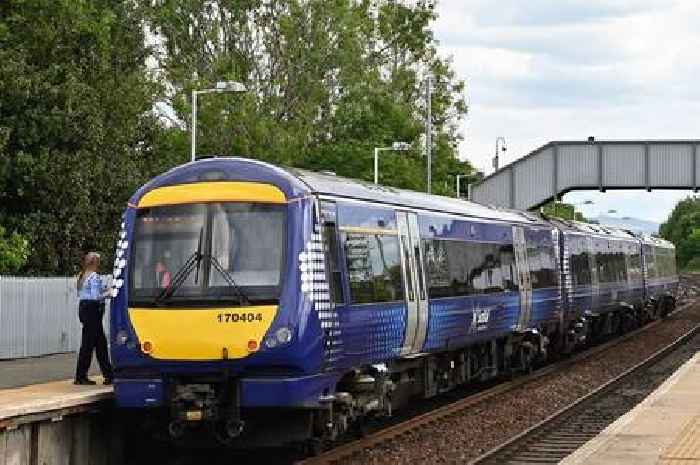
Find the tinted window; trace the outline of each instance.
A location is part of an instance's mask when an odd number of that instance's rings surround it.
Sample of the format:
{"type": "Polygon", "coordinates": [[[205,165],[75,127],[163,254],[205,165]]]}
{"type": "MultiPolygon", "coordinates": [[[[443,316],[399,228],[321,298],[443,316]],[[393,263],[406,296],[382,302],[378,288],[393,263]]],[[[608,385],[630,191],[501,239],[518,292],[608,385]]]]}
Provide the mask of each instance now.
{"type": "Polygon", "coordinates": [[[471,295],[517,290],[517,274],[512,245],[507,245],[486,243],[439,240],[424,240],[425,273],[430,298],[471,295]]]}
{"type": "Polygon", "coordinates": [[[645,263],[647,271],[647,277],[650,279],[657,277],[657,271],[654,254],[653,248],[649,245],[644,245],[644,255],[645,263]]]}
{"type": "Polygon", "coordinates": [[[574,285],[586,285],[591,284],[592,280],[591,271],[588,252],[582,252],[577,254],[572,254],[570,257],[570,267],[572,279],[574,285]]]}
{"type": "Polygon", "coordinates": [[[353,303],[367,303],[396,301],[403,300],[404,296],[402,280],[400,251],[398,237],[394,235],[373,234],[348,232],[341,235],[344,246],[347,263],[347,269],[350,286],[351,298],[353,303]]]}
{"type": "Polygon", "coordinates": [[[324,239],[323,243],[327,260],[328,276],[331,296],[331,300],[336,303],[343,303],[342,286],[342,277],[339,258],[339,253],[336,228],[334,224],[328,224],[323,227],[324,239]]]}
{"type": "Polygon", "coordinates": [[[596,264],[598,271],[599,282],[603,283],[618,282],[623,282],[627,280],[627,271],[624,254],[621,252],[606,251],[596,253],[596,264]]]}
{"type": "Polygon", "coordinates": [[[532,287],[534,289],[558,286],[558,282],[554,252],[553,247],[548,245],[527,244],[528,264],[530,268],[532,287]]]}
{"type": "Polygon", "coordinates": [[[632,280],[639,280],[641,277],[641,254],[633,252],[629,257],[629,273],[632,280]]]}

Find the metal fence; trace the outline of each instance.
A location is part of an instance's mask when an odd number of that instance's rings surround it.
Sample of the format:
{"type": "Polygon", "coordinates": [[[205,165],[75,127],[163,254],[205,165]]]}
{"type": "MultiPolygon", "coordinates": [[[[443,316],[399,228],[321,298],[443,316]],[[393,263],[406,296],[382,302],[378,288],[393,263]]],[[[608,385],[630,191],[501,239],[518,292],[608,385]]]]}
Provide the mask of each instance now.
{"type": "MultiPolygon", "coordinates": [[[[81,327],[77,313],[77,301],[75,277],[40,278],[12,277],[0,276],[0,359],[20,358],[75,351],[79,348],[81,327]]],[[[109,319],[105,316],[105,331],[109,319]]]]}

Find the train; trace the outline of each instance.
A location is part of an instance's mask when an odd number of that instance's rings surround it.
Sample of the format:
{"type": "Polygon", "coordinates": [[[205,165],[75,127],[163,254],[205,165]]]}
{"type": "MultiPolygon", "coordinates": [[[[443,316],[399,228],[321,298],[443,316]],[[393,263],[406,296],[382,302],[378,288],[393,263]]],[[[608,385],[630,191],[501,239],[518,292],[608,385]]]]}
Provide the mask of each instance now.
{"type": "Polygon", "coordinates": [[[302,444],[314,447],[353,431],[369,419],[389,415],[410,403],[429,398],[467,383],[482,382],[520,372],[666,315],[675,307],[678,285],[674,246],[665,240],[605,226],[550,218],[538,213],[498,209],[458,199],[389,187],[237,157],[212,157],[183,164],[151,180],[132,195],[124,212],[114,262],[109,346],[114,367],[114,391],[117,407],[146,417],[151,428],[174,440],[203,434],[233,448],[302,444]]]}

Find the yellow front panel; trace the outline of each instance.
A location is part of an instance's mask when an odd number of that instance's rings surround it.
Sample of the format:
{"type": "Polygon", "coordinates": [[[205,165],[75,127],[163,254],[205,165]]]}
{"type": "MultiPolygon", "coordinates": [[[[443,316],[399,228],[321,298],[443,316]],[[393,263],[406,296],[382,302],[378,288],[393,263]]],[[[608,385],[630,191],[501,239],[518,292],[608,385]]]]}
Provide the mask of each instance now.
{"type": "Polygon", "coordinates": [[[173,205],[191,203],[216,202],[235,202],[286,203],[286,195],[274,185],[254,182],[221,182],[204,182],[176,185],[157,188],[145,194],[138,203],[138,208],[144,208],[156,206],[173,205]]]}
{"type": "Polygon", "coordinates": [[[151,342],[152,349],[149,355],[157,359],[182,360],[220,360],[226,357],[230,359],[244,358],[256,350],[250,350],[249,342],[254,341],[258,349],[262,343],[262,339],[269,328],[277,312],[277,306],[250,306],[230,308],[202,309],[171,308],[167,309],[153,309],[129,308],[129,316],[142,347],[145,342],[151,342]]]}

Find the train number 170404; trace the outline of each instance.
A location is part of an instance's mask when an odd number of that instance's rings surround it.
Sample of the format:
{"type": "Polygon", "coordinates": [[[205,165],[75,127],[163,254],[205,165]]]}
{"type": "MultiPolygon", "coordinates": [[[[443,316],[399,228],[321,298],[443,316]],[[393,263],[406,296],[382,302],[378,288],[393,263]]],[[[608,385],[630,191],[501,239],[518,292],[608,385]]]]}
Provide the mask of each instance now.
{"type": "Polygon", "coordinates": [[[219,323],[231,323],[246,322],[263,321],[263,317],[262,313],[255,313],[250,312],[246,313],[220,313],[216,316],[219,323]]]}

